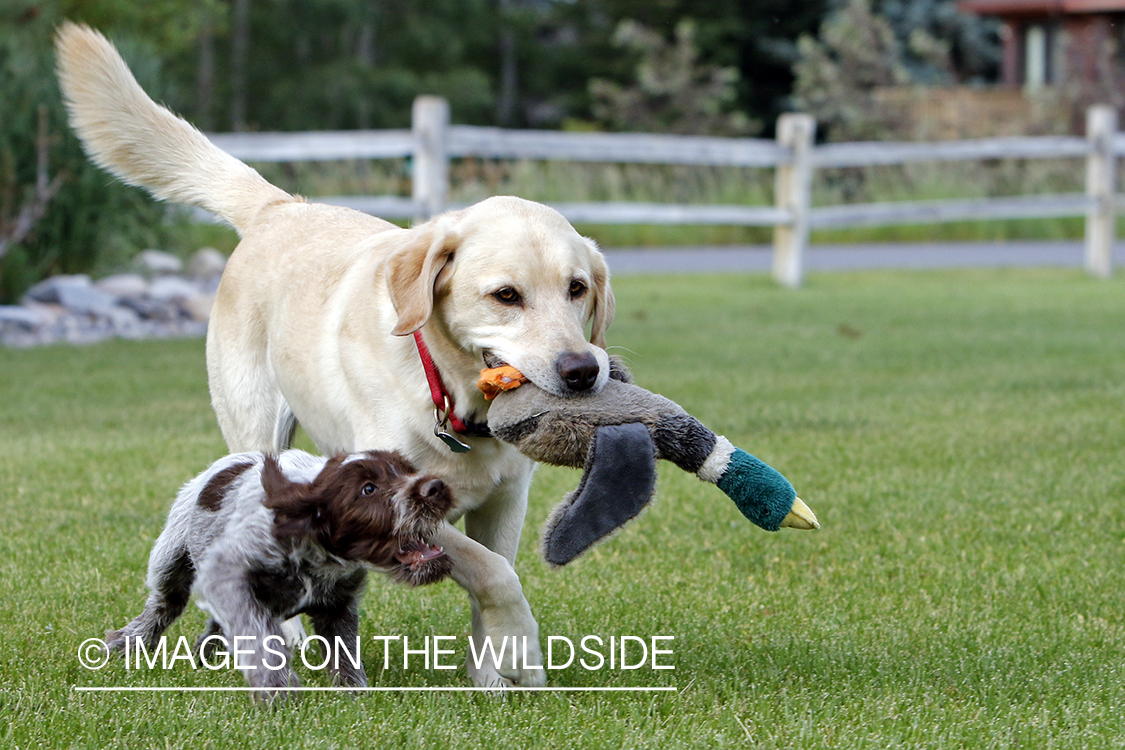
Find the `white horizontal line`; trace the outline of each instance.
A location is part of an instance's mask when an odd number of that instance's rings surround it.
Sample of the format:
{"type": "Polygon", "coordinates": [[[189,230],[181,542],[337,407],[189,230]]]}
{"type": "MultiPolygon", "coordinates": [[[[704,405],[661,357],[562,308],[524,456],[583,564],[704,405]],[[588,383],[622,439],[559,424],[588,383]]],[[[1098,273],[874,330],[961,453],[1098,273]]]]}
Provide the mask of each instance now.
{"type": "Polygon", "coordinates": [[[296,692],[665,692],[676,691],[677,687],[485,687],[461,687],[457,686],[441,687],[315,687],[195,687],[191,686],[177,687],[144,687],[136,686],[126,687],[74,686],[75,691],[86,692],[256,692],[262,690],[296,692]]]}

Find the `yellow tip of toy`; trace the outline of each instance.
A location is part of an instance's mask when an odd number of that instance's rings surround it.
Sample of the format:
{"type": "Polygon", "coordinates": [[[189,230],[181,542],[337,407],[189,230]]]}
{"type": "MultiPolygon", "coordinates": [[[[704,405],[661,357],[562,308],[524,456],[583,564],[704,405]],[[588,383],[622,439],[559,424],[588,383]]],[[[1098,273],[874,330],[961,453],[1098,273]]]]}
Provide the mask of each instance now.
{"type": "Polygon", "coordinates": [[[813,511],[798,497],[794,499],[793,508],[782,521],[779,526],[804,530],[813,530],[821,528],[813,511]]]}

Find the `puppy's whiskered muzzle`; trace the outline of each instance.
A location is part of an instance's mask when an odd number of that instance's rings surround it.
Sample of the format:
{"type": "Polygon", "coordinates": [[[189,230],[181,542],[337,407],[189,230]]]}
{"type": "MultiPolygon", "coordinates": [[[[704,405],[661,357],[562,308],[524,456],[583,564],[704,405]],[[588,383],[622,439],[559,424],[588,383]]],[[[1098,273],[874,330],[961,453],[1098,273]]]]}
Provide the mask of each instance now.
{"type": "Polygon", "coordinates": [[[453,507],[453,497],[448,487],[442,480],[428,476],[423,476],[410,483],[395,495],[394,501],[396,513],[395,533],[400,536],[425,537],[435,532],[443,519],[453,507]]]}
{"type": "Polygon", "coordinates": [[[398,565],[392,569],[391,574],[397,581],[414,586],[425,585],[444,578],[451,572],[452,562],[441,547],[430,544],[428,540],[439,528],[444,518],[453,505],[452,495],[447,485],[441,480],[431,476],[421,476],[413,479],[396,493],[394,499],[396,511],[396,534],[405,540],[395,556],[398,565]]]}

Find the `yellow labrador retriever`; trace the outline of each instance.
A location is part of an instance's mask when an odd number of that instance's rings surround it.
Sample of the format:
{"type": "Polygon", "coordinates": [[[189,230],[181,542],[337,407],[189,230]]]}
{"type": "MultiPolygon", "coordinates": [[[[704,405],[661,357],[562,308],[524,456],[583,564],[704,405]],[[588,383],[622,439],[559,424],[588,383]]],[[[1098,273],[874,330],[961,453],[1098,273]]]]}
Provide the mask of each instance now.
{"type": "Polygon", "coordinates": [[[431,543],[441,545],[453,561],[453,577],[471,596],[473,642],[515,637],[520,645],[515,663],[468,665],[471,680],[478,685],[543,685],[537,625],[513,567],[534,465],[512,448],[486,436],[487,403],[474,385],[483,366],[510,363],[543,389],[561,395],[602,387],[610,373],[603,338],[615,310],[606,263],[593,242],[580,236],[559,213],[543,205],[511,197],[496,197],[406,230],[350,209],[309,203],[268,183],[256,171],[214,146],[196,129],[145,95],[110,42],[88,27],[65,23],[57,39],[60,78],[73,125],[92,160],[124,181],[145,188],[158,198],[201,206],[227,220],[242,236],[222,278],[207,335],[207,362],[212,403],[230,451],[282,451],[298,422],[325,455],[373,449],[398,450],[423,471],[439,476],[452,488],[458,505],[431,543]],[[449,524],[464,516],[465,533],[449,524]]]}

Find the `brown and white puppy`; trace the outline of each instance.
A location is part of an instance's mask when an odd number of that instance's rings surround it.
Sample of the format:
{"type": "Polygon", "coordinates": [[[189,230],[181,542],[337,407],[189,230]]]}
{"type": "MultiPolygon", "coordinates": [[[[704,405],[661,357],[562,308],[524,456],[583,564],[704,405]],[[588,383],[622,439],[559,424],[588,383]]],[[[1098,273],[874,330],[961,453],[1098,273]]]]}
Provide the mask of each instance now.
{"type": "Polygon", "coordinates": [[[455,502],[446,484],[431,475],[420,474],[398,453],[371,451],[327,459],[292,449],[276,457],[259,453],[233,454],[218,461],[182,488],[149,557],[147,584],[150,591],[143,612],[122,629],[106,634],[109,649],[131,648],[138,638],[150,651],[195,593],[200,606],[210,613],[213,625],[200,641],[221,634],[241,649],[237,664],[252,687],[263,688],[262,697],[269,697],[271,689],[298,685],[281,630],[283,620],[307,613],[318,635],[331,644],[328,664],[339,684],[355,687],[366,686],[365,671],[336,649],[337,644],[354,644],[358,635],[358,604],[368,569],[385,570],[393,579],[412,585],[430,584],[447,576],[453,564],[443,551],[429,542],[455,502]]]}
{"type": "Polygon", "coordinates": [[[412,333],[420,331],[461,421],[485,424],[489,405],[474,385],[484,365],[512,364],[543,390],[561,396],[602,388],[609,374],[604,334],[615,312],[607,265],[593,242],[580,236],[558,211],[514,197],[496,197],[405,230],[354,210],[307,202],[268,183],[256,171],[214,146],[203,134],[147,97],[107,39],[85,27],[64,23],[58,37],[59,73],[73,125],[94,161],[128,183],[143,187],[159,198],[202,206],[228,221],[241,235],[218,290],[207,337],[207,366],[213,406],[229,450],[279,452],[287,447],[298,422],[325,454],[371,449],[398,450],[417,466],[445,480],[459,499],[449,523],[464,515],[465,533],[446,523],[435,537],[453,561],[452,577],[470,594],[474,642],[483,649],[484,638],[522,637],[530,646],[515,665],[467,667],[476,685],[545,683],[536,623],[514,567],[534,464],[511,447],[486,437],[458,435],[472,451],[454,454],[435,434],[434,405],[412,333]]]}

